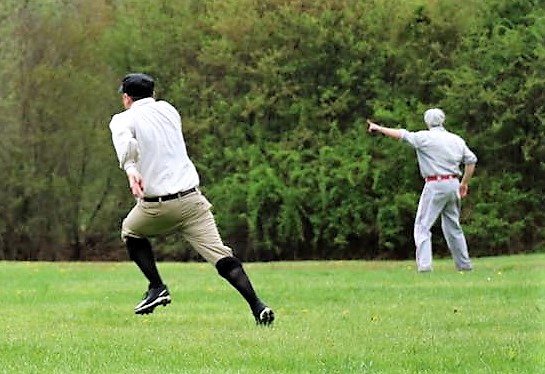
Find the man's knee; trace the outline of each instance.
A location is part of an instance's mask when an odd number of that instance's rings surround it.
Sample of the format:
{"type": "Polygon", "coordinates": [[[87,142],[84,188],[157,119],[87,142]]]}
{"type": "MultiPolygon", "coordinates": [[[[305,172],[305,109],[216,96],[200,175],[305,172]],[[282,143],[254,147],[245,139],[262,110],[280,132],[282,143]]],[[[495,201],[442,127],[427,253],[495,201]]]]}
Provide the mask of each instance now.
{"type": "Polygon", "coordinates": [[[149,242],[148,238],[142,237],[128,236],[124,236],[123,239],[126,244],[132,243],[130,244],[137,243],[149,242]]]}
{"type": "Polygon", "coordinates": [[[151,244],[147,238],[140,238],[129,236],[125,236],[124,239],[126,246],[128,252],[131,259],[133,259],[134,253],[140,250],[145,249],[151,249],[151,244]]]}
{"type": "Polygon", "coordinates": [[[420,224],[415,224],[414,226],[413,233],[414,231],[414,236],[424,237],[426,238],[431,236],[431,227],[420,224]]]}
{"type": "Polygon", "coordinates": [[[224,257],[219,260],[215,265],[218,272],[223,278],[227,277],[232,270],[236,268],[241,268],[242,264],[240,260],[236,257],[228,256],[229,257],[224,257]]]}

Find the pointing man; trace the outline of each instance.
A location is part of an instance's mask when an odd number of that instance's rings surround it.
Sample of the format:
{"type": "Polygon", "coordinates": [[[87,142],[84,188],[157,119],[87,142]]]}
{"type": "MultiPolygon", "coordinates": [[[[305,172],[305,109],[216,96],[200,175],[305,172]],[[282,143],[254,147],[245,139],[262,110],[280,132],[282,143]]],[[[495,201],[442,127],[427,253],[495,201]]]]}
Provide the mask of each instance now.
{"type": "Polygon", "coordinates": [[[150,283],[144,298],[134,309],[136,314],[151,314],[158,305],[168,305],[171,301],[171,296],[158,271],[149,237],[166,234],[177,229],[197,252],[206,260],[215,266],[219,274],[223,277],[242,295],[249,305],[257,324],[268,325],[274,321],[274,313],[257,296],[240,260],[235,257],[231,249],[222,243],[211,209],[211,205],[199,189],[199,178],[196,168],[188,156],[182,132],[180,115],[172,105],[165,101],[155,101],[154,96],[154,80],[148,74],[128,74],[122,81],[120,92],[126,110],[113,116],[110,123],[113,144],[121,167],[126,173],[132,193],[137,199],[136,204],[123,221],[121,231],[131,259],[135,262],[150,283]]]}
{"type": "Polygon", "coordinates": [[[460,215],[460,199],[467,195],[469,182],[474,172],[477,158],[462,138],[448,131],[443,126],[446,114],[440,109],[434,108],[426,111],[423,118],[429,130],[413,132],[402,129],[394,129],[381,126],[368,120],[368,132],[379,132],[393,139],[400,139],[415,148],[420,171],[425,183],[420,199],[414,225],[414,237],[416,248],[416,262],[418,271],[423,272],[432,271],[431,228],[440,215],[443,234],[458,270],[467,271],[472,269],[465,237],[459,221],[460,215]],[[464,164],[464,172],[460,182],[460,164],[464,164]]]}

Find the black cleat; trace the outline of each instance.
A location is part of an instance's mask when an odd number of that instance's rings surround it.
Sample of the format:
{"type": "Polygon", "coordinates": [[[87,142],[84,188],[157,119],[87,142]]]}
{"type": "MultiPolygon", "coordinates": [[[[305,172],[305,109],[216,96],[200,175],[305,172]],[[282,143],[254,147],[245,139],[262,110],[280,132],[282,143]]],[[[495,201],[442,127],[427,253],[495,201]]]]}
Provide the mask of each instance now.
{"type": "Polygon", "coordinates": [[[258,303],[257,309],[256,307],[253,312],[256,323],[258,325],[268,326],[272,324],[275,318],[274,311],[262,303],[258,303]]]}
{"type": "Polygon", "coordinates": [[[171,298],[168,289],[166,285],[161,286],[156,288],[150,288],[144,295],[143,299],[134,309],[135,314],[148,314],[153,313],[155,307],[161,305],[165,306],[171,302],[171,298]]]}

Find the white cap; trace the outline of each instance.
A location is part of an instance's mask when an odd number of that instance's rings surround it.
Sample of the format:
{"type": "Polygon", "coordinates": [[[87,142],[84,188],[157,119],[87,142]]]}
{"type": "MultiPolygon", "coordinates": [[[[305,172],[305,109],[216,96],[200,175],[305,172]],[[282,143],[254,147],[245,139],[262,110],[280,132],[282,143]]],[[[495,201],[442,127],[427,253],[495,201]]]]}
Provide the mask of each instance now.
{"type": "Polygon", "coordinates": [[[444,122],[445,118],[445,116],[444,112],[440,109],[436,108],[431,108],[433,109],[428,109],[424,114],[424,120],[428,127],[435,127],[442,126],[444,122]]]}

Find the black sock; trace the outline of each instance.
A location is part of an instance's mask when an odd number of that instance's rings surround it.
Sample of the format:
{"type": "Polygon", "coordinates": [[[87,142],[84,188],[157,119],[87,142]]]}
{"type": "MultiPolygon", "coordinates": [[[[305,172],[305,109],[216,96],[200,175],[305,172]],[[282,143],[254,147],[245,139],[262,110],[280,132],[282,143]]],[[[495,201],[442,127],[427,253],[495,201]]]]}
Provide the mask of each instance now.
{"type": "Polygon", "coordinates": [[[126,244],[130,259],[134,261],[148,280],[149,280],[149,288],[155,288],[160,287],[163,283],[158,271],[151,245],[148,239],[142,238],[126,237],[126,244]]]}
{"type": "Polygon", "coordinates": [[[256,309],[261,303],[255,292],[249,279],[242,266],[242,263],[236,257],[224,257],[217,262],[216,266],[218,273],[228,281],[244,298],[250,306],[252,310],[256,309]]]}

